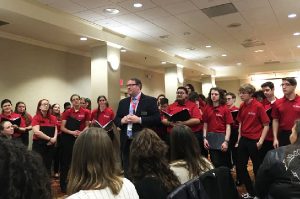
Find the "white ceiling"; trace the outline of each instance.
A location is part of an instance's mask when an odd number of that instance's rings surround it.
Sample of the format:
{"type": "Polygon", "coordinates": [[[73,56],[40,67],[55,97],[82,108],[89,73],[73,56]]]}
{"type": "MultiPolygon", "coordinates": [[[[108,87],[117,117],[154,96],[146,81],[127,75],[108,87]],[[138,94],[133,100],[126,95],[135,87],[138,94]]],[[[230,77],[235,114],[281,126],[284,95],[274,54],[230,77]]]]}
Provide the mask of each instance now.
{"type": "MultiPolygon", "coordinates": [[[[146,43],[150,46],[160,49],[171,55],[175,55],[216,70],[216,77],[239,78],[250,73],[277,70],[293,70],[300,66],[300,48],[296,48],[300,43],[300,36],[293,36],[293,32],[300,32],[300,0],[38,0],[38,3],[46,5],[50,9],[58,10],[80,18],[92,24],[104,27],[126,36],[131,37],[146,43]],[[221,16],[210,18],[205,15],[201,9],[227,3],[231,3],[237,8],[238,12],[221,16]],[[266,45],[246,48],[241,45],[247,39],[262,41],[266,45]],[[121,11],[115,15],[103,13],[104,8],[115,8],[121,11]],[[228,28],[227,25],[240,22],[241,26],[234,28],[228,28]],[[263,64],[269,61],[280,61],[272,70],[272,64],[263,64]],[[144,7],[138,8],[132,7],[134,2],[142,3],[144,7]],[[291,13],[299,14],[296,18],[290,19],[286,16],[291,13]],[[256,50],[263,50],[263,52],[253,52],[256,50]],[[205,45],[211,45],[211,48],[206,48],[205,45]],[[159,38],[168,34],[167,38],[159,38]],[[222,53],[228,56],[222,57],[222,53]],[[186,49],[191,47],[193,50],[186,49]]],[[[34,39],[55,42],[71,47],[76,48],[75,41],[66,39],[62,37],[55,39],[46,38],[45,33],[34,39]]],[[[135,62],[142,65],[144,55],[129,54],[122,54],[122,59],[128,62],[135,62]]],[[[146,66],[157,68],[161,60],[157,59],[146,66]]],[[[0,30],[12,33],[19,34],[8,27],[3,26],[0,30]]],[[[0,21],[6,16],[8,21],[11,17],[1,13],[0,21]]],[[[28,30],[21,33],[25,36],[31,36],[28,30]]],[[[51,26],[42,32],[47,32],[54,28],[51,26]]],[[[21,26],[19,19],[15,17],[15,22],[21,26]]],[[[30,3],[35,4],[37,2],[30,1],[30,3]]],[[[56,35],[62,33],[58,31],[56,35]]]]}

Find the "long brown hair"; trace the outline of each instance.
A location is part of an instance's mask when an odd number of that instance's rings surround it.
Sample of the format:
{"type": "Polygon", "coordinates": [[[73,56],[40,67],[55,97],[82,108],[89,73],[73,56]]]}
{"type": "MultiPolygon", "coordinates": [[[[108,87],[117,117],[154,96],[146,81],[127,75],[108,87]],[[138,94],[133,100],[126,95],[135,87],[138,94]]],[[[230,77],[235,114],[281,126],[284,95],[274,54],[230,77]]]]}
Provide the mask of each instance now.
{"type": "Polygon", "coordinates": [[[210,166],[201,155],[200,148],[197,140],[191,129],[187,126],[183,125],[177,125],[173,127],[171,134],[171,159],[172,161],[179,160],[185,160],[187,164],[187,168],[189,172],[189,178],[193,178],[200,175],[204,172],[210,169],[210,166]]]}
{"type": "Polygon", "coordinates": [[[14,112],[19,114],[24,117],[26,126],[29,126],[31,124],[31,120],[28,113],[27,114],[26,108],[26,104],[24,102],[20,101],[16,103],[14,112]],[[22,104],[25,106],[25,110],[24,113],[22,113],[18,112],[18,107],[21,103],[22,104]]]}
{"type": "Polygon", "coordinates": [[[169,193],[174,189],[180,185],[180,183],[178,179],[170,168],[170,167],[166,158],[167,148],[166,144],[159,138],[155,132],[149,129],[145,128],[136,135],[131,144],[130,151],[130,161],[129,172],[134,182],[142,179],[146,176],[154,176],[160,179],[167,189],[169,193]]]}
{"type": "Polygon", "coordinates": [[[113,146],[111,140],[104,129],[91,127],[83,132],[81,134],[77,139],[74,145],[73,152],[72,161],[69,176],[68,190],[68,194],[72,194],[77,192],[81,190],[102,189],[109,187],[113,194],[117,195],[120,191],[123,183],[120,170],[117,166],[115,156],[113,150],[113,146]]]}

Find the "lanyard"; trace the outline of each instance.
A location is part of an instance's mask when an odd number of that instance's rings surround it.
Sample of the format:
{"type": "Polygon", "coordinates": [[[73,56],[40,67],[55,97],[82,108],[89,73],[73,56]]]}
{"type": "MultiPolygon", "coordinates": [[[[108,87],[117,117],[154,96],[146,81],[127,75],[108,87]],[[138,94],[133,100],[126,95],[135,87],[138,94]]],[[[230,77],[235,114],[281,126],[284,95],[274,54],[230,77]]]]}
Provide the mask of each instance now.
{"type": "Polygon", "coordinates": [[[140,99],[141,95],[139,95],[139,96],[136,100],[132,100],[133,98],[134,97],[130,98],[130,104],[132,111],[136,112],[136,109],[140,99]]]}

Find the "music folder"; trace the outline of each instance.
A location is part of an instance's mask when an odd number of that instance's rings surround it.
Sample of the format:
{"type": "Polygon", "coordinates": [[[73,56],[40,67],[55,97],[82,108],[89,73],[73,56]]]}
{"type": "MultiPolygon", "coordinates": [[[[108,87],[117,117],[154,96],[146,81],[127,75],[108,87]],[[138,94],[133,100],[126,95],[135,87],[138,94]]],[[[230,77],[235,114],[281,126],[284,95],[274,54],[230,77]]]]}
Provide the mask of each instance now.
{"type": "Polygon", "coordinates": [[[91,126],[94,127],[102,128],[106,130],[107,131],[108,131],[112,128],[113,124],[113,120],[111,120],[105,124],[103,125],[100,124],[97,120],[93,120],[91,126]]]}
{"type": "Polygon", "coordinates": [[[235,111],[231,111],[232,116],[235,121],[239,112],[239,110],[233,110],[235,111]]]}
{"type": "MultiPolygon", "coordinates": [[[[48,136],[52,138],[53,136],[54,138],[55,130],[55,126],[40,126],[40,131],[41,131],[48,136]]],[[[49,141],[41,139],[38,139],[37,142],[41,144],[45,144],[49,142],[49,141]]]]}
{"type": "Polygon", "coordinates": [[[65,127],[70,130],[72,131],[79,130],[80,128],[80,121],[72,117],[69,117],[66,122],[66,123],[65,127]]]}
{"type": "Polygon", "coordinates": [[[170,114],[166,112],[162,111],[166,118],[170,121],[174,122],[181,121],[185,121],[190,119],[191,117],[188,110],[186,109],[184,109],[174,114],[170,114]]]}
{"type": "Polygon", "coordinates": [[[221,146],[225,140],[225,135],[224,133],[220,133],[208,132],[206,138],[209,144],[209,148],[212,149],[217,150],[221,150],[221,146]]]}

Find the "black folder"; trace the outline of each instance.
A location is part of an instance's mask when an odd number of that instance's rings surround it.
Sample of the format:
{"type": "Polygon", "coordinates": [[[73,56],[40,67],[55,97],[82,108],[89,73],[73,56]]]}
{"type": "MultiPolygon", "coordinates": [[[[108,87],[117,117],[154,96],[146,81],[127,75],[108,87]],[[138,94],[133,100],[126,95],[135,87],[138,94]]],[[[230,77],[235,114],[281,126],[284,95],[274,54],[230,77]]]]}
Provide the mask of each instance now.
{"type": "Polygon", "coordinates": [[[19,128],[21,123],[21,118],[19,117],[20,118],[16,118],[12,120],[5,118],[1,118],[1,122],[4,121],[8,121],[12,123],[13,125],[17,125],[19,128]]]}
{"type": "Polygon", "coordinates": [[[65,127],[69,130],[73,131],[81,129],[80,128],[80,121],[72,117],[69,117],[66,122],[66,123],[65,127]]]}
{"type": "Polygon", "coordinates": [[[236,120],[237,116],[239,112],[239,110],[233,110],[235,111],[231,111],[232,116],[233,120],[236,120]]]}
{"type": "Polygon", "coordinates": [[[271,115],[272,111],[272,108],[270,108],[266,110],[266,112],[270,120],[269,125],[271,128],[272,126],[272,121],[273,119],[271,115]]]}
{"type": "Polygon", "coordinates": [[[225,135],[224,133],[220,133],[208,132],[206,138],[208,142],[210,147],[208,148],[210,149],[217,150],[221,150],[221,146],[225,140],[225,135]]]}
{"type": "MultiPolygon", "coordinates": [[[[55,126],[40,126],[40,131],[41,131],[48,136],[52,138],[53,136],[54,138],[55,130],[55,126]]],[[[49,141],[42,139],[39,139],[37,140],[34,141],[40,144],[47,144],[49,141]]]]}
{"type": "Polygon", "coordinates": [[[111,120],[104,125],[101,125],[97,120],[93,120],[91,124],[92,127],[95,127],[102,128],[107,131],[108,131],[112,128],[113,124],[113,120],[111,120]]]}
{"type": "Polygon", "coordinates": [[[186,109],[184,109],[174,114],[170,114],[166,112],[163,111],[163,113],[168,120],[174,122],[181,121],[185,121],[190,119],[191,117],[188,110],[186,109]]]}

